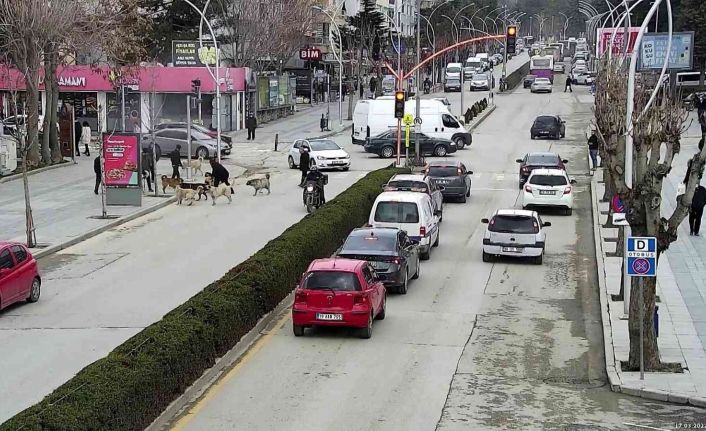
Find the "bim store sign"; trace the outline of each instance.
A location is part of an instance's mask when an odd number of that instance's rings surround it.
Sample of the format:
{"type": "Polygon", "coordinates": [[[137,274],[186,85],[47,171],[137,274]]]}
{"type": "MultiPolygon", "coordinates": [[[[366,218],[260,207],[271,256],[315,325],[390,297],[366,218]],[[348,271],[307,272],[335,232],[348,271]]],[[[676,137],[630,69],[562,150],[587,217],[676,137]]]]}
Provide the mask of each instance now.
{"type": "Polygon", "coordinates": [[[180,41],[172,41],[172,62],[174,67],[188,67],[211,66],[216,65],[216,50],[213,42],[209,41],[180,41]]]}
{"type": "MultiPolygon", "coordinates": [[[[597,31],[597,51],[596,55],[600,57],[607,53],[611,44],[611,39],[615,28],[599,28],[597,31]]],[[[612,43],[612,55],[622,55],[625,42],[625,28],[618,28],[612,43]]],[[[639,32],[640,27],[630,27],[629,30],[627,55],[631,54],[634,48],[636,39],[639,32]]]]}

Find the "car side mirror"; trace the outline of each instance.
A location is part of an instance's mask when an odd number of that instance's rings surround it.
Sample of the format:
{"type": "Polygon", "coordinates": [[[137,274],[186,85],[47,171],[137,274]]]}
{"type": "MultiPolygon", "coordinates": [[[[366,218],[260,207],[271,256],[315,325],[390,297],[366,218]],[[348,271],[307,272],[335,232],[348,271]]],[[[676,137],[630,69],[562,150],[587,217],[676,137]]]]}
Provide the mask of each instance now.
{"type": "Polygon", "coordinates": [[[562,159],[562,163],[568,163],[570,162],[566,159],[562,159]]]}
{"type": "Polygon", "coordinates": [[[518,163],[522,163],[524,161],[521,159],[516,159],[517,164],[518,163]]]}
{"type": "Polygon", "coordinates": [[[551,226],[551,222],[544,222],[542,226],[545,227],[549,227],[551,226]]]}
{"type": "Polygon", "coordinates": [[[474,174],[473,171],[468,171],[467,170],[466,175],[472,175],[474,174]]]}
{"type": "Polygon", "coordinates": [[[575,184],[577,183],[576,179],[572,177],[571,179],[570,177],[570,184],[575,184]]]}
{"type": "Polygon", "coordinates": [[[488,224],[489,223],[489,219],[485,218],[481,219],[481,222],[485,224],[488,224]]]}

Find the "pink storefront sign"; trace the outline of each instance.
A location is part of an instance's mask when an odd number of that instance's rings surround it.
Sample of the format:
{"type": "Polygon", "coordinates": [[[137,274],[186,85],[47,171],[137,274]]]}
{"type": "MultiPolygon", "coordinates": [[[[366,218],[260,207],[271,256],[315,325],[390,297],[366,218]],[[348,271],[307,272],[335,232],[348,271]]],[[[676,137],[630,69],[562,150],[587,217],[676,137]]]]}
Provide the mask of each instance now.
{"type": "MultiPolygon", "coordinates": [[[[121,83],[145,93],[153,92],[160,93],[190,93],[193,80],[197,79],[201,80],[201,91],[205,93],[215,93],[216,89],[215,83],[208,70],[204,67],[140,67],[125,71],[119,76],[107,67],[93,67],[85,65],[61,67],[56,71],[60,92],[113,92],[121,83]]],[[[235,93],[245,90],[245,68],[220,68],[220,90],[224,93],[235,93]]],[[[0,91],[25,91],[26,87],[24,77],[18,70],[0,66],[0,91]]],[[[39,89],[44,91],[44,78],[42,70],[40,74],[39,89]]]]}

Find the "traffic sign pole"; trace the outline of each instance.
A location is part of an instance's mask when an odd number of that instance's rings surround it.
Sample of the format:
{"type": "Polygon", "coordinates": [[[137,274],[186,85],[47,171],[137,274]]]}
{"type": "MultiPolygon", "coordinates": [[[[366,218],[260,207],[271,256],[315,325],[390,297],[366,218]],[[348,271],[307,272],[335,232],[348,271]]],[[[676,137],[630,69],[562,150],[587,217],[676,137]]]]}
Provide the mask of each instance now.
{"type": "Polygon", "coordinates": [[[643,288],[644,280],[638,280],[638,288],[640,309],[639,312],[639,321],[640,329],[639,333],[640,351],[640,380],[644,380],[644,316],[643,288]]]}

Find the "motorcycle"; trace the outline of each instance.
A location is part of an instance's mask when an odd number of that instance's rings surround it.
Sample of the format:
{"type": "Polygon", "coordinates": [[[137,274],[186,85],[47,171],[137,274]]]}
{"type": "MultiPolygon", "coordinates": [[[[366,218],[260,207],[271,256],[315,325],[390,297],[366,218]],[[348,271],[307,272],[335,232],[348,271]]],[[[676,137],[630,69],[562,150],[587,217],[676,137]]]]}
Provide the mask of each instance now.
{"type": "Polygon", "coordinates": [[[320,192],[323,188],[323,187],[327,182],[328,177],[325,175],[320,185],[318,181],[310,180],[306,181],[304,186],[303,197],[304,204],[306,207],[308,213],[312,213],[323,205],[322,197],[320,192]]]}

